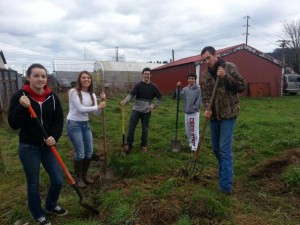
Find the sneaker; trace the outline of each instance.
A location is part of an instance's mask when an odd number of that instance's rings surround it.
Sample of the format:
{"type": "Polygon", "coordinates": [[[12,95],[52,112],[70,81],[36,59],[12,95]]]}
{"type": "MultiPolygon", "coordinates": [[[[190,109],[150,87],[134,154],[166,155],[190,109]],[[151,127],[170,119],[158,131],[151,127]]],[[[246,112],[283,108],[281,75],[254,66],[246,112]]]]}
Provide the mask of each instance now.
{"type": "Polygon", "coordinates": [[[37,219],[36,222],[40,225],[51,225],[51,222],[49,221],[44,217],[41,217],[37,219]]]}
{"type": "Polygon", "coordinates": [[[54,209],[50,210],[46,210],[46,212],[50,214],[54,214],[58,216],[63,216],[68,214],[68,211],[66,209],[59,207],[61,206],[56,206],[54,209]]]}

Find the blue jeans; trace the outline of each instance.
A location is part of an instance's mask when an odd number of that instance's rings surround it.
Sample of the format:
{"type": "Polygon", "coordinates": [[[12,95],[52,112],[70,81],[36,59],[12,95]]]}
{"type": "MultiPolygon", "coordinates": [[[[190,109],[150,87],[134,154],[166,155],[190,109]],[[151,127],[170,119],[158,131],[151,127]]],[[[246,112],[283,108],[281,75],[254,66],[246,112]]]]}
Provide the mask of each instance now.
{"type": "Polygon", "coordinates": [[[232,191],[233,177],[233,159],[232,150],[233,136],[234,126],[236,118],[231,119],[215,120],[210,121],[211,131],[211,138],[212,146],[213,150],[218,162],[219,176],[219,187],[221,191],[228,192],[232,191]]]}
{"type": "Polygon", "coordinates": [[[45,146],[44,147],[21,143],[19,143],[19,157],[23,166],[25,172],[27,183],[27,187],[28,203],[29,209],[34,219],[36,219],[42,216],[45,216],[45,212],[41,205],[41,199],[39,191],[40,173],[40,164],[42,164],[48,174],[50,178],[50,187],[46,199],[45,205],[46,209],[52,209],[56,207],[59,196],[63,183],[64,177],[63,172],[59,164],[54,155],[49,147],[45,146]]]}
{"type": "Polygon", "coordinates": [[[75,151],[75,160],[81,160],[85,158],[89,159],[92,157],[93,151],[93,140],[92,133],[90,127],[89,121],[79,121],[67,120],[67,132],[75,151]]]}
{"type": "Polygon", "coordinates": [[[134,140],[134,135],[136,127],[140,119],[141,119],[142,127],[141,146],[143,147],[147,146],[148,142],[148,126],[151,115],[151,112],[147,113],[137,112],[139,111],[133,110],[132,111],[130,117],[128,133],[127,138],[127,144],[131,147],[132,147],[134,140]]]}

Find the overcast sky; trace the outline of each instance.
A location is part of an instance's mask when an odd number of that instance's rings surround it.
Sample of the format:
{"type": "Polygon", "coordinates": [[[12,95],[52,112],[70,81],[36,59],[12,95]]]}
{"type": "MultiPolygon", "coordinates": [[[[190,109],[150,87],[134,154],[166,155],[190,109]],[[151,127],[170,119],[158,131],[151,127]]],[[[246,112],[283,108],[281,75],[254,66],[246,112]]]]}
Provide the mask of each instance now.
{"type": "Polygon", "coordinates": [[[21,73],[32,63],[42,63],[52,73],[54,59],[102,60],[115,60],[117,51],[119,60],[132,62],[171,61],[173,48],[175,53],[175,60],[199,54],[204,46],[211,45],[218,49],[239,44],[246,42],[246,27],[247,21],[246,16],[250,16],[247,44],[263,52],[271,52],[280,45],[278,41],[285,38],[283,31],[283,23],[300,19],[300,7],[299,0],[276,1],[272,0],[134,0],[14,0],[0,0],[0,48],[3,52],[7,62],[7,66],[21,73]]]}

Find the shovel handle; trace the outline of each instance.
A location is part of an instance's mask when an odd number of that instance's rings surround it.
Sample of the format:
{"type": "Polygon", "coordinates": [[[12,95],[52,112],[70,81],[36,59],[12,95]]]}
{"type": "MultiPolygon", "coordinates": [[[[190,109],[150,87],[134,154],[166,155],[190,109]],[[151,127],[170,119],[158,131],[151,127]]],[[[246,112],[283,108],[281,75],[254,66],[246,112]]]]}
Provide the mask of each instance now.
{"type": "Polygon", "coordinates": [[[124,106],[121,106],[122,110],[122,132],[124,136],[125,133],[125,110],[124,106]]]}
{"type": "MultiPolygon", "coordinates": [[[[103,141],[104,155],[104,169],[105,171],[108,163],[108,152],[107,145],[106,128],[106,123],[105,110],[106,109],[102,108],[101,116],[102,122],[103,137],[103,141]]],[[[101,101],[105,101],[105,99],[101,99],[101,101]]]]}
{"type": "MultiPolygon", "coordinates": [[[[75,184],[75,182],[68,170],[59,154],[58,153],[54,145],[50,146],[50,148],[62,169],[70,184],[70,185],[74,186],[75,184]]],[[[42,131],[44,138],[47,139],[49,137],[43,126],[40,121],[37,117],[37,116],[31,105],[29,105],[28,108],[28,110],[33,119],[35,119],[37,122],[39,126],[41,131],[42,131]]]]}
{"type": "Polygon", "coordinates": [[[175,139],[177,140],[178,123],[179,110],[180,94],[180,87],[181,86],[177,85],[176,92],[176,100],[177,104],[176,113],[176,130],[175,137],[176,135],[175,139]]]}

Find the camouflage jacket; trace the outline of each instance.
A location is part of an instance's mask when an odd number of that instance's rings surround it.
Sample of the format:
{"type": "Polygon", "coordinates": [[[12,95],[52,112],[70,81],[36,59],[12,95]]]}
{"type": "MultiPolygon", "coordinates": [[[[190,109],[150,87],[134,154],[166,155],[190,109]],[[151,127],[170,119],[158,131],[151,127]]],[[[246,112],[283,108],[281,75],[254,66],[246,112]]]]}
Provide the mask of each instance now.
{"type": "MultiPolygon", "coordinates": [[[[226,62],[225,67],[225,77],[219,80],[219,84],[216,93],[214,101],[211,108],[212,112],[211,120],[216,119],[218,120],[234,118],[238,116],[240,108],[239,103],[239,98],[238,93],[245,91],[245,82],[239,73],[236,67],[233,63],[226,62]]],[[[207,109],[209,106],[210,99],[212,95],[213,89],[216,82],[207,68],[202,74],[201,79],[201,84],[202,100],[204,109],[207,109]]]]}

